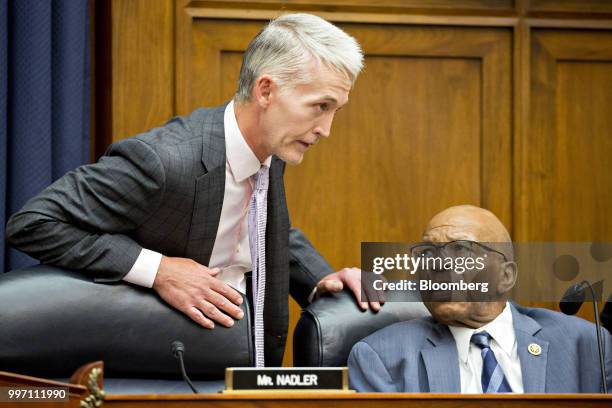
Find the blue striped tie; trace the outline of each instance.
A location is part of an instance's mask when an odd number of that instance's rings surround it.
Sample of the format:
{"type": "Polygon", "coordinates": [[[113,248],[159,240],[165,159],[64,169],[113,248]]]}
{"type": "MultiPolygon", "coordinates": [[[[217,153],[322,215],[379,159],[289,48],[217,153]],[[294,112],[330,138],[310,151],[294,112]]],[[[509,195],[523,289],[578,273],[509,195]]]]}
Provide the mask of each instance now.
{"type": "Polygon", "coordinates": [[[481,349],[481,354],[483,361],[483,366],[481,380],[483,393],[510,393],[512,390],[509,385],[501,367],[498,363],[493,351],[490,347],[491,335],[485,331],[477,333],[474,333],[471,338],[472,343],[481,349]]]}

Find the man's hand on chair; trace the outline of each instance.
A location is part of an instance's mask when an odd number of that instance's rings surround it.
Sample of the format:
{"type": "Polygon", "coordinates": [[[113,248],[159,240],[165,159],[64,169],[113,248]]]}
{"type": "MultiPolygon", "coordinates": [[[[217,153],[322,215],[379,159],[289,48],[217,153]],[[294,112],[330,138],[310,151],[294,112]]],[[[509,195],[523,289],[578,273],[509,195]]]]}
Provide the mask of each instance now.
{"type": "Polygon", "coordinates": [[[373,289],[370,280],[372,273],[367,272],[363,272],[358,268],[344,268],[344,269],[326,276],[317,284],[317,288],[315,298],[327,292],[337,293],[343,290],[345,285],[352,291],[360,306],[364,311],[368,309],[368,304],[371,309],[376,312],[380,310],[381,306],[385,301],[384,293],[373,289]],[[369,281],[362,282],[362,276],[369,281]],[[363,294],[362,291],[362,283],[363,283],[363,294]]]}
{"type": "Polygon", "coordinates": [[[234,323],[234,319],[242,319],[244,313],[238,305],[242,304],[243,300],[240,293],[216,277],[220,270],[219,268],[209,268],[187,258],[169,257],[163,256],[152,287],[164,301],[188,316],[197,323],[206,328],[210,329],[214,328],[214,321],[230,328],[234,323]]]}

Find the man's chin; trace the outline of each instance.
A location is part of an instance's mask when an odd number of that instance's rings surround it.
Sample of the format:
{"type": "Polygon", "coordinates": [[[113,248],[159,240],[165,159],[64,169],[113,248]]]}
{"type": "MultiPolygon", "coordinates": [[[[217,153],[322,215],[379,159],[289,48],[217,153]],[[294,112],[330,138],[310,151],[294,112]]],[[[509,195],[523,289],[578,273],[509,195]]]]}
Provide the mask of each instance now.
{"type": "Polygon", "coordinates": [[[438,322],[445,324],[450,324],[463,319],[468,314],[469,302],[424,302],[432,315],[438,322]]]}
{"type": "Polygon", "coordinates": [[[293,152],[279,152],[277,155],[279,158],[288,164],[293,165],[298,165],[303,161],[304,155],[303,153],[293,152]]]}

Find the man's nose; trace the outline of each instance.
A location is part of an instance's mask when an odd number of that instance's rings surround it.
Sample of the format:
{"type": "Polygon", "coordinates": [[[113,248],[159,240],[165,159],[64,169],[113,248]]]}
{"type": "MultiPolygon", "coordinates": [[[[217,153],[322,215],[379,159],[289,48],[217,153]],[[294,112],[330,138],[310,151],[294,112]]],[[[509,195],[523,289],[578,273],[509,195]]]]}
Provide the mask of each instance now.
{"type": "Polygon", "coordinates": [[[331,115],[326,116],[323,118],[321,120],[317,125],[314,130],[314,133],[318,135],[320,137],[325,137],[325,138],[329,137],[333,119],[333,114],[329,114],[331,115]]]}

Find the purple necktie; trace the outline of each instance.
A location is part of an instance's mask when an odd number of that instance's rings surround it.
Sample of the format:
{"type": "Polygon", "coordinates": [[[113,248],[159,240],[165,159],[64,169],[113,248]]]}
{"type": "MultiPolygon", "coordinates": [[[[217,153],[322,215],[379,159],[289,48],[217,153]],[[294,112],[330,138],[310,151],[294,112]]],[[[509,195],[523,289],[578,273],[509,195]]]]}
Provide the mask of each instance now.
{"type": "Polygon", "coordinates": [[[252,196],[249,205],[249,217],[248,221],[249,233],[249,240],[252,264],[252,289],[254,309],[255,351],[255,367],[263,367],[265,363],[264,356],[264,325],[263,316],[265,292],[265,272],[266,268],[265,247],[265,238],[267,214],[267,196],[269,176],[269,168],[263,165],[254,177],[254,187],[252,196]]]}

